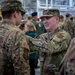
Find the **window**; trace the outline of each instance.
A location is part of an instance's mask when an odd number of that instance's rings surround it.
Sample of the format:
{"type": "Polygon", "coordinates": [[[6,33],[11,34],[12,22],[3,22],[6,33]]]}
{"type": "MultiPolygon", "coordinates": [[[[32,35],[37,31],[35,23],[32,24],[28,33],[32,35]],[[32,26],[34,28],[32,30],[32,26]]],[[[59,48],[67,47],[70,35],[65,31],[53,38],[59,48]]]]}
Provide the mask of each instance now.
{"type": "Polygon", "coordinates": [[[48,0],[48,6],[51,6],[51,0],[48,0]]]}
{"type": "Polygon", "coordinates": [[[46,4],[46,0],[39,0],[40,2],[40,4],[46,4]]]}
{"type": "Polygon", "coordinates": [[[39,0],[40,6],[43,6],[41,7],[45,6],[46,8],[46,0],[39,0]]]}
{"type": "Polygon", "coordinates": [[[61,1],[57,0],[53,0],[53,5],[69,5],[69,0],[59,0],[61,1]]]}
{"type": "Polygon", "coordinates": [[[73,0],[73,6],[75,6],[75,0],[73,0]]]}

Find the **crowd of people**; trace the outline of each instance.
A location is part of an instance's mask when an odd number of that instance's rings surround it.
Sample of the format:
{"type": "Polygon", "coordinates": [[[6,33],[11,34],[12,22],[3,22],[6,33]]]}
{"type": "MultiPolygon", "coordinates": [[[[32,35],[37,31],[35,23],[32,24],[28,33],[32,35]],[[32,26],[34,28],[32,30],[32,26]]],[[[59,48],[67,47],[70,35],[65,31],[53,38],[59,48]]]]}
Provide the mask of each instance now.
{"type": "Polygon", "coordinates": [[[22,3],[18,0],[4,0],[3,2],[2,0],[1,6],[2,16],[0,16],[0,75],[35,75],[35,68],[40,68],[40,75],[75,75],[75,17],[70,14],[71,13],[66,13],[65,17],[62,15],[60,15],[60,11],[57,9],[48,9],[44,10],[42,16],[38,18],[38,12],[32,12],[30,16],[28,16],[28,21],[22,20],[25,16],[26,10],[22,7],[22,3]],[[40,61],[40,66],[36,65],[38,64],[38,58],[40,61]]]}

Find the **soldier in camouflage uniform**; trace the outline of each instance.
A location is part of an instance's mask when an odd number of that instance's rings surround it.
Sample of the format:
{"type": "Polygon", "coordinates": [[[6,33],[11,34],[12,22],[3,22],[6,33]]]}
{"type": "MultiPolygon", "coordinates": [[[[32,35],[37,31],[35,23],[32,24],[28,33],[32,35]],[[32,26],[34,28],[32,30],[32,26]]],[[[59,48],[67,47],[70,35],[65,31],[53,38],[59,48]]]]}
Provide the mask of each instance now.
{"type": "Polygon", "coordinates": [[[71,41],[70,45],[61,63],[59,69],[59,75],[75,75],[75,39],[74,37],[71,41]]]}
{"type": "Polygon", "coordinates": [[[73,38],[75,34],[74,35],[75,31],[75,25],[70,19],[71,15],[68,13],[66,13],[66,18],[63,23],[64,26],[63,29],[68,32],[71,36],[71,38],[73,38]]]}
{"type": "Polygon", "coordinates": [[[30,75],[30,70],[28,60],[28,54],[30,49],[29,48],[28,44],[27,44],[25,36],[22,34],[22,32],[17,26],[20,24],[21,20],[23,17],[26,11],[22,8],[22,5],[20,1],[16,0],[6,0],[2,2],[1,7],[2,15],[3,19],[2,23],[0,27],[0,43],[1,41],[0,48],[0,56],[1,56],[3,52],[3,56],[1,57],[0,58],[0,63],[1,63],[3,64],[0,64],[0,75],[30,75]],[[1,50],[2,48],[2,52],[1,54],[1,50]],[[3,59],[3,62],[2,61],[3,59]]]}
{"type": "Polygon", "coordinates": [[[0,27],[0,75],[30,75],[30,71],[29,62],[28,55],[30,51],[38,50],[39,49],[39,45],[41,46],[43,42],[41,40],[33,39],[25,35],[17,26],[21,23],[21,19],[22,19],[26,11],[22,8],[22,5],[20,1],[16,0],[6,0],[2,2],[1,7],[2,15],[3,19],[2,23],[0,27]]]}
{"type": "Polygon", "coordinates": [[[43,12],[43,16],[40,17],[44,19],[44,21],[43,22],[45,27],[47,31],[48,32],[41,35],[40,34],[40,38],[48,43],[49,51],[46,51],[42,50],[41,55],[40,61],[43,66],[41,67],[42,73],[41,75],[58,75],[58,68],[61,61],[67,49],[71,38],[69,34],[67,32],[63,30],[59,30],[58,27],[59,17],[58,19],[59,14],[59,10],[55,9],[47,9],[49,10],[44,10],[43,12]]]}
{"type": "Polygon", "coordinates": [[[31,15],[32,17],[32,21],[31,22],[35,25],[36,29],[37,37],[40,33],[41,24],[37,21],[37,15],[38,13],[37,12],[33,12],[31,15]]]}
{"type": "Polygon", "coordinates": [[[62,15],[59,16],[59,20],[58,27],[61,29],[65,28],[64,27],[64,16],[62,15]]]}

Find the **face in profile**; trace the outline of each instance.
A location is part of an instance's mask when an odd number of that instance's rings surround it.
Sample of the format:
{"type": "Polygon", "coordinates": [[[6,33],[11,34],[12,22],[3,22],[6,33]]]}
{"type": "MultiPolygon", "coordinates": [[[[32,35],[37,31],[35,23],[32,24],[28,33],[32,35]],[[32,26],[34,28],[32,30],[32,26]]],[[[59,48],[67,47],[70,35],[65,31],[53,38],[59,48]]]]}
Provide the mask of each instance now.
{"type": "Polygon", "coordinates": [[[48,32],[54,32],[57,28],[59,20],[60,19],[56,16],[48,18],[44,18],[44,21],[43,21],[45,28],[48,32]]]}
{"type": "Polygon", "coordinates": [[[20,24],[22,19],[24,15],[23,16],[21,12],[16,12],[16,25],[19,25],[20,24]]]}

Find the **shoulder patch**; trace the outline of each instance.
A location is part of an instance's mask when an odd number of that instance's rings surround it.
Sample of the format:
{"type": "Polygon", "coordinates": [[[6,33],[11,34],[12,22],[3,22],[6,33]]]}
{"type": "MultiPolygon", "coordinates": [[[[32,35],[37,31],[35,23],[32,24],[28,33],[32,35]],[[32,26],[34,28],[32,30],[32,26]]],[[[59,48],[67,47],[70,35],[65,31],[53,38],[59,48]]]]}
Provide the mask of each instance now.
{"type": "Polygon", "coordinates": [[[56,36],[59,38],[63,38],[64,37],[64,33],[60,33],[60,34],[56,36]]]}

